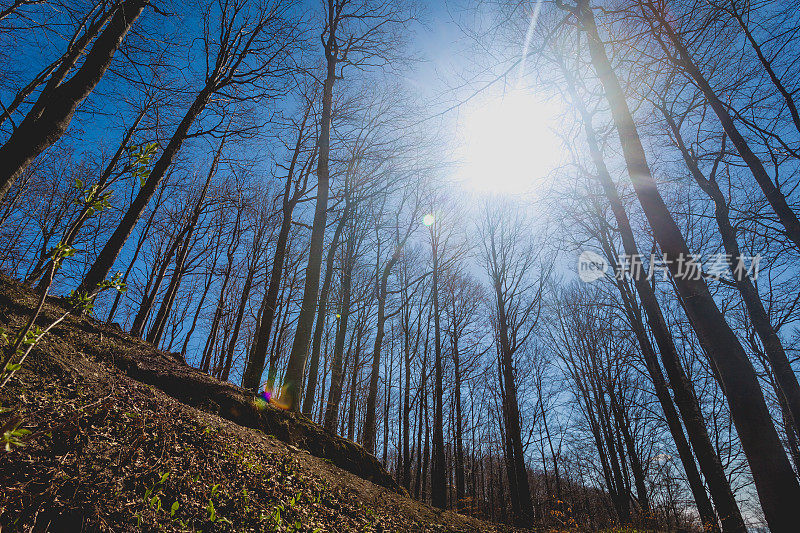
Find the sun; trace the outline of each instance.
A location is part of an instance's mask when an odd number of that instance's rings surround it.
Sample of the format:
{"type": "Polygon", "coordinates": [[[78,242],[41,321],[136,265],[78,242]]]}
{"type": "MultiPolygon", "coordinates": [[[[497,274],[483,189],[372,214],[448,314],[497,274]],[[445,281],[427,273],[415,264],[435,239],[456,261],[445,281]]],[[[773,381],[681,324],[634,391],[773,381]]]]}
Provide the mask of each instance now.
{"type": "Polygon", "coordinates": [[[528,192],[539,182],[559,163],[562,153],[562,145],[554,130],[557,125],[559,111],[557,103],[539,98],[530,91],[519,89],[469,105],[459,119],[457,157],[460,164],[458,178],[467,188],[483,193],[516,194],[528,192]]]}

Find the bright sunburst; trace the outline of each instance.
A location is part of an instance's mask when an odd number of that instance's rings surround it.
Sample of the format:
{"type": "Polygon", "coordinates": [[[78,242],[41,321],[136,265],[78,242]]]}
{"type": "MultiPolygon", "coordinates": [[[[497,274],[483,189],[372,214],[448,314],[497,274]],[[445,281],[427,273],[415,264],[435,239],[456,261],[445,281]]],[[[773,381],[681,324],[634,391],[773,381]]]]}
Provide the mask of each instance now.
{"type": "Polygon", "coordinates": [[[553,130],[556,124],[559,106],[538,98],[528,91],[515,90],[501,96],[471,105],[465,109],[459,121],[460,146],[458,156],[460,163],[459,177],[466,187],[482,193],[516,194],[528,191],[559,162],[562,149],[559,139],[553,130]]]}

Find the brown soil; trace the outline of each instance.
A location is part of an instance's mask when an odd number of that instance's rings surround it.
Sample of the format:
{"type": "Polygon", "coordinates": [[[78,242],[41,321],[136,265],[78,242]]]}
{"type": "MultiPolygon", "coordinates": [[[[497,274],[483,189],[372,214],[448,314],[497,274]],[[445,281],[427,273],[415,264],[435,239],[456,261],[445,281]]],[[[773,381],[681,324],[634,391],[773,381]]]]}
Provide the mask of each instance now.
{"type": "MultiPolygon", "coordinates": [[[[357,444],[328,433],[309,420],[275,408],[257,409],[251,394],[192,369],[178,358],[91,318],[69,317],[39,343],[11,384],[0,390],[0,405],[21,415],[31,434],[23,446],[0,452],[0,531],[332,531],[501,531],[498,526],[450,512],[441,512],[407,497],[376,459],[357,444]]],[[[8,331],[20,326],[36,302],[36,297],[14,282],[0,276],[0,325],[8,331]]],[[[61,300],[50,299],[38,323],[45,326],[62,313],[61,300]]]]}

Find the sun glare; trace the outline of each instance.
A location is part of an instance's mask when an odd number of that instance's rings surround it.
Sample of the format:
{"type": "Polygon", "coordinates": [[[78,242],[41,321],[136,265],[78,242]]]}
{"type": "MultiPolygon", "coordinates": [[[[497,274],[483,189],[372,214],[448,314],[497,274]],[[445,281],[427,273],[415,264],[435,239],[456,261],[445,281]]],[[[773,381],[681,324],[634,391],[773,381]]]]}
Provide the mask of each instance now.
{"type": "Polygon", "coordinates": [[[559,163],[561,152],[561,143],[554,131],[558,114],[557,106],[551,102],[544,101],[527,91],[517,90],[471,106],[464,111],[459,122],[459,177],[466,187],[484,193],[517,194],[527,192],[559,163]]]}

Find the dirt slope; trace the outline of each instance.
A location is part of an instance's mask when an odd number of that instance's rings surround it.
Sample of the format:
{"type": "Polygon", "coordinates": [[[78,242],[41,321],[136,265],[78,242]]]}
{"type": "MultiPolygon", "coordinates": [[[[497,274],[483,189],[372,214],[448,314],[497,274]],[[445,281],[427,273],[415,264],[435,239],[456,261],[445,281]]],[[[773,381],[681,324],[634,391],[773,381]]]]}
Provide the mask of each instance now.
{"type": "MultiPolygon", "coordinates": [[[[407,498],[375,458],[354,443],[328,433],[307,420],[273,408],[258,410],[243,390],[195,371],[173,356],[89,318],[69,317],[43,340],[12,383],[0,391],[0,404],[21,414],[32,433],[24,446],[0,454],[0,529],[8,531],[499,531],[496,526],[449,512],[441,512],[407,498]]],[[[8,278],[0,278],[0,327],[19,327],[36,299],[8,278]]],[[[60,314],[59,299],[51,299],[39,324],[46,324],[60,314]]]]}

